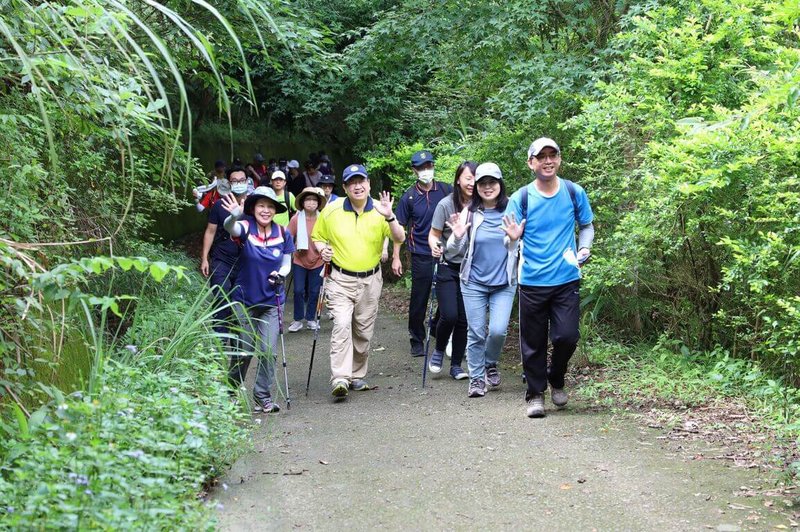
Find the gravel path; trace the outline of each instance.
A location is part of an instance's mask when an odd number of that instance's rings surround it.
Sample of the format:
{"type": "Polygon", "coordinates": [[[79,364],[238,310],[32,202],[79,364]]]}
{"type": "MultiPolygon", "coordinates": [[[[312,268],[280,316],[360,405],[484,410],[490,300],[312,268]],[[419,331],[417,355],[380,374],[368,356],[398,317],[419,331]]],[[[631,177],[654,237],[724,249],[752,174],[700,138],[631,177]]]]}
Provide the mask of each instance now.
{"type": "Polygon", "coordinates": [[[766,508],[762,499],[742,496],[742,488],[759,489],[763,481],[754,470],[733,469],[711,461],[688,461],[685,453],[677,456],[661,447],[658,430],[640,428],[628,418],[594,410],[573,398],[567,410],[555,411],[548,400],[548,417],[538,420],[525,418],[524,387],[512,362],[506,363],[501,388],[480,399],[466,398],[467,381],[454,381],[448,377],[429,378],[426,390],[421,389],[421,359],[409,358],[404,321],[383,312],[378,321],[370,362],[370,382],[379,389],[351,394],[346,402],[333,404],[329,394],[328,334],[331,322],[323,322],[309,397],[303,396],[312,336],[308,331],[286,335],[292,408],[263,419],[255,434],[254,448],[235,464],[209,497],[217,503],[220,525],[223,530],[372,529],[468,530],[482,528],[577,530],[762,530],[789,525],[787,518],[766,508]]]}

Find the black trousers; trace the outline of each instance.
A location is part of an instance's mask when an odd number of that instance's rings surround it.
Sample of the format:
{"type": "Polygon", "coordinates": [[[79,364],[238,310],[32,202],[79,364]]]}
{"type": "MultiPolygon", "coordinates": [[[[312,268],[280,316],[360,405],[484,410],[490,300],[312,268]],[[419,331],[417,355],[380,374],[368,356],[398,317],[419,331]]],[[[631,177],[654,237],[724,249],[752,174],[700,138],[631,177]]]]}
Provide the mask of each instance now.
{"type": "Polygon", "coordinates": [[[557,286],[549,287],[520,286],[519,302],[520,346],[524,373],[527,381],[526,401],[535,395],[542,394],[547,388],[548,382],[554,388],[563,388],[568,362],[575,350],[579,339],[579,326],[580,304],[579,294],[580,280],[557,286]],[[547,360],[548,334],[553,346],[551,363],[548,369],[547,360]]]}
{"type": "MultiPolygon", "coordinates": [[[[428,316],[427,308],[430,295],[433,276],[433,269],[435,260],[431,255],[411,254],[411,261],[412,285],[409,307],[408,327],[412,351],[422,352],[424,346],[428,316]]],[[[436,317],[434,317],[433,333],[436,334],[436,317]]]]}
{"type": "Polygon", "coordinates": [[[452,267],[442,263],[438,268],[436,283],[436,291],[438,303],[439,319],[436,331],[436,349],[444,352],[452,333],[452,351],[451,366],[460,366],[464,357],[467,341],[467,322],[461,290],[458,265],[452,267]]]}

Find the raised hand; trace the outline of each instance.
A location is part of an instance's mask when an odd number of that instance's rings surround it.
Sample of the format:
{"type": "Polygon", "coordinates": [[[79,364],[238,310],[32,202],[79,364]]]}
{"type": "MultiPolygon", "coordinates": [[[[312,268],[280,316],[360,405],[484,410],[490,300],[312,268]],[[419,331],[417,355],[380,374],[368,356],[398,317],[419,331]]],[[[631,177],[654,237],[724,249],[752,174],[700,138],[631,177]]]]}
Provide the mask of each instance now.
{"type": "Polygon", "coordinates": [[[526,220],[524,220],[519,224],[517,224],[513,212],[510,216],[504,215],[502,219],[503,223],[502,229],[511,240],[514,241],[518,240],[523,236],[526,220]]]}
{"type": "Polygon", "coordinates": [[[393,205],[393,200],[389,192],[384,191],[380,193],[380,199],[378,205],[375,207],[378,213],[379,213],[385,217],[393,217],[393,211],[392,209],[393,205]]]}
{"type": "Polygon", "coordinates": [[[446,225],[452,230],[453,234],[456,239],[461,239],[466,233],[467,229],[471,226],[471,222],[463,223],[459,214],[455,213],[450,216],[450,220],[446,222],[446,225]]]}
{"type": "Polygon", "coordinates": [[[236,197],[232,192],[226,195],[221,197],[221,206],[228,212],[235,217],[237,217],[242,213],[241,208],[238,201],[236,197]]]}

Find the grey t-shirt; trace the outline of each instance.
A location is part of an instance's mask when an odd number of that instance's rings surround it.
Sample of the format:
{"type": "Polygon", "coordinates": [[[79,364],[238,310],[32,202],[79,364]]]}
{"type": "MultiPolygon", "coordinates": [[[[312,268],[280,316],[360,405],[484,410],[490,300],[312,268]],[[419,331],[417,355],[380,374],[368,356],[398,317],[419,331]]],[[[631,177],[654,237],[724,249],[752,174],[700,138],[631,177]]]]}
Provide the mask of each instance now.
{"type": "MultiPolygon", "coordinates": [[[[432,217],[431,228],[442,231],[443,235],[442,239],[445,243],[451,235],[452,231],[446,224],[452,214],[456,213],[452,195],[458,192],[455,191],[443,199],[438,203],[432,217]]],[[[464,246],[460,252],[455,254],[448,253],[445,249],[445,260],[451,263],[460,264],[463,260],[468,246],[464,246]]]]}

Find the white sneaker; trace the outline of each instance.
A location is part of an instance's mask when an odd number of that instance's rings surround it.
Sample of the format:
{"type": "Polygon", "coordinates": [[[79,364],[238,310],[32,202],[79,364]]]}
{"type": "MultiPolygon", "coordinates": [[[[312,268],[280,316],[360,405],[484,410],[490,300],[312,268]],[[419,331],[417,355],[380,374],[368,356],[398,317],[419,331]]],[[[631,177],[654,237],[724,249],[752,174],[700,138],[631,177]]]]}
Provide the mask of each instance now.
{"type": "Polygon", "coordinates": [[[451,335],[448,341],[445,352],[447,358],[451,358],[452,356],[452,335],[451,335]]]}
{"type": "Polygon", "coordinates": [[[319,329],[319,324],[317,321],[313,320],[308,320],[306,325],[307,329],[311,330],[315,330],[319,329]]]}
{"type": "Polygon", "coordinates": [[[302,321],[294,321],[289,325],[288,330],[290,332],[297,332],[303,329],[303,325],[302,321]]]}

